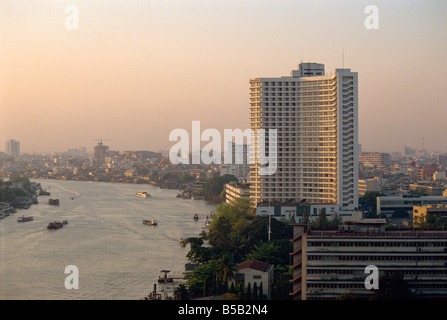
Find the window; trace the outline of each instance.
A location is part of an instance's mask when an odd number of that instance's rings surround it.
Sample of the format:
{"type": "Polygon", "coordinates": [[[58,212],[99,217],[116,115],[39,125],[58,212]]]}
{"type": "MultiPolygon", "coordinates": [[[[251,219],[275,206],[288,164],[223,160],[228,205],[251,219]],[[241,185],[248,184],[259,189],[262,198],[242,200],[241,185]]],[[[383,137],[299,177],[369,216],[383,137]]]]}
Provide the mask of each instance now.
{"type": "Polygon", "coordinates": [[[237,273],[235,279],[236,285],[242,283],[244,283],[245,279],[245,275],[240,273],[237,273]]]}

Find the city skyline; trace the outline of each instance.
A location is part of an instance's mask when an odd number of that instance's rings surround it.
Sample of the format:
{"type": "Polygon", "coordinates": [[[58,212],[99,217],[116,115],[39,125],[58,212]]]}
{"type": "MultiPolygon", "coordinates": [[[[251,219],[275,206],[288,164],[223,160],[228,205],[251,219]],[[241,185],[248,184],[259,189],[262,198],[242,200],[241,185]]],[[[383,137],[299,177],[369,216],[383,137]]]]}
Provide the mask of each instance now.
{"type": "Polygon", "coordinates": [[[111,150],[168,150],[174,143],[169,141],[169,132],[179,127],[190,131],[192,121],[200,120],[203,128],[230,129],[249,129],[249,98],[247,94],[250,78],[287,74],[301,62],[324,62],[328,71],[344,67],[359,72],[359,141],[363,150],[385,152],[402,151],[404,146],[447,152],[443,122],[447,112],[445,105],[447,93],[443,88],[443,75],[447,69],[447,44],[439,39],[445,39],[447,5],[440,1],[424,2],[405,2],[353,1],[337,4],[327,1],[279,2],[269,1],[187,1],[121,2],[75,1],[56,3],[30,3],[26,1],[10,1],[0,3],[2,29],[0,65],[2,77],[0,84],[0,142],[2,149],[10,138],[21,142],[21,153],[61,152],[84,146],[91,152],[101,137],[111,150]],[[364,25],[367,5],[376,5],[379,11],[379,30],[369,30],[364,25]],[[64,23],[69,14],[64,11],[71,3],[79,9],[79,29],[68,31],[64,23]]]}

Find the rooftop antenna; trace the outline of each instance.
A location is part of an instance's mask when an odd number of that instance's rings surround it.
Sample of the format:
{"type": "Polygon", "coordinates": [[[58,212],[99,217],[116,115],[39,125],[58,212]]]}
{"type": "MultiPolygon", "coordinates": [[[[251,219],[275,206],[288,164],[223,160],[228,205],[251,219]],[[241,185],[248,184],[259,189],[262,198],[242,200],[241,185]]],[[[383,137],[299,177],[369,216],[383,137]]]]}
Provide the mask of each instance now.
{"type": "Polygon", "coordinates": [[[342,67],[344,70],[344,48],[342,48],[342,67]]]}

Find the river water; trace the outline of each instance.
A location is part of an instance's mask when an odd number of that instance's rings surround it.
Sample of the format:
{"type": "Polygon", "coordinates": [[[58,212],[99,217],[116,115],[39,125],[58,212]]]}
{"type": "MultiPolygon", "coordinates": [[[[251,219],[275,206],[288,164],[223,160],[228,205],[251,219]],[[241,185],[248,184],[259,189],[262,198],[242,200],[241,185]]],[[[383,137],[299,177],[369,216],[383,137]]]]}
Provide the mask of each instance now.
{"type": "Polygon", "coordinates": [[[171,276],[181,276],[187,262],[186,255],[190,246],[181,247],[179,243],[180,238],[198,235],[205,225],[206,216],[216,209],[216,205],[200,200],[187,200],[176,198],[177,190],[162,189],[149,185],[33,179],[52,195],[38,197],[39,203],[26,210],[22,209],[0,221],[0,300],[21,299],[27,300],[70,299],[88,300],[142,299],[153,289],[162,269],[171,270],[171,276]],[[65,268],[70,265],[77,266],[79,273],[79,289],[66,289],[64,280],[72,274],[65,272],[65,268]],[[52,221],[60,221],[68,219],[68,224],[58,230],[49,230],[45,227],[52,221]],[[32,215],[35,220],[28,222],[16,222],[20,215],[32,215]],[[157,226],[142,225],[142,219],[154,219],[158,222],[157,226]],[[145,190],[151,194],[152,198],[138,198],[135,193],[145,190]],[[60,198],[60,206],[53,206],[48,204],[48,198],[60,198]],[[193,217],[197,213],[201,218],[195,222],[193,217]]]}

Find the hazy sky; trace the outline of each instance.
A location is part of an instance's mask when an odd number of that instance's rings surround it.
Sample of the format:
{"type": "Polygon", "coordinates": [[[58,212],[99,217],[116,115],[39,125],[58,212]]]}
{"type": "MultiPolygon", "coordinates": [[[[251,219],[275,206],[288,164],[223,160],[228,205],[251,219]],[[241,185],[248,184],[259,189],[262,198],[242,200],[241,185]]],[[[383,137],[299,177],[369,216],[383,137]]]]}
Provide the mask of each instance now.
{"type": "Polygon", "coordinates": [[[133,0],[74,0],[66,1],[0,0],[0,150],[4,150],[6,139],[20,140],[22,152],[52,152],[85,146],[91,152],[100,137],[113,150],[168,150],[175,142],[168,141],[169,133],[176,128],[190,129],[192,120],[201,120],[201,127],[218,129],[249,128],[249,78],[286,76],[302,61],[325,63],[327,73],[342,67],[342,53],[344,48],[344,66],[359,73],[359,139],[364,151],[401,151],[404,145],[420,147],[423,137],[425,149],[447,151],[447,3],[443,1],[392,1],[214,0],[139,1],[133,0]],[[364,25],[367,5],[375,5],[379,10],[379,29],[369,31],[364,25]],[[64,12],[71,3],[78,8],[78,29],[66,29],[66,19],[73,17],[73,11],[64,12]]]}

